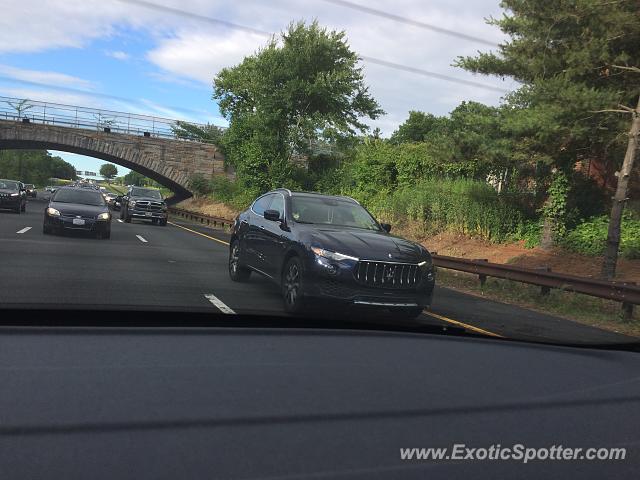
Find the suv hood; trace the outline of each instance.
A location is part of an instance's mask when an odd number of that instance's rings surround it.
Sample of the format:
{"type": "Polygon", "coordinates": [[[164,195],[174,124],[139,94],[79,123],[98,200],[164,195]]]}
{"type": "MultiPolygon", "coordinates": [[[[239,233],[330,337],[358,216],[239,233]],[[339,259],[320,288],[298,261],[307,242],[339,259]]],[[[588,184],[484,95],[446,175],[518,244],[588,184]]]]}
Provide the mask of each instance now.
{"type": "Polygon", "coordinates": [[[18,190],[6,189],[0,189],[0,193],[6,193],[8,194],[19,193],[18,190]]]}
{"type": "Polygon", "coordinates": [[[384,261],[417,263],[431,257],[426,249],[419,244],[381,232],[349,228],[337,228],[333,227],[321,228],[316,227],[311,238],[311,246],[316,246],[363,259],[384,261]]]}

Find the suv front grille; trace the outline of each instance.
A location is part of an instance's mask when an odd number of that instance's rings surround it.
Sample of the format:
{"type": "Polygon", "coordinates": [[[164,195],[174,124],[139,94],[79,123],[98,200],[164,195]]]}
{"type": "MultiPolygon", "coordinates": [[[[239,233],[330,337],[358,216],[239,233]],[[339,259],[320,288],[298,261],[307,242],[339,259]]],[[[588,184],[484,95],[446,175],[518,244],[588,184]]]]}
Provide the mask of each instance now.
{"type": "Polygon", "coordinates": [[[147,211],[158,212],[162,211],[162,203],[160,202],[140,201],[136,201],[135,207],[133,207],[137,210],[147,211]]]}
{"type": "Polygon", "coordinates": [[[421,272],[420,267],[416,264],[375,261],[362,260],[364,261],[359,261],[354,271],[354,276],[357,282],[370,287],[374,287],[398,289],[412,289],[418,284],[421,278],[421,272]]]}

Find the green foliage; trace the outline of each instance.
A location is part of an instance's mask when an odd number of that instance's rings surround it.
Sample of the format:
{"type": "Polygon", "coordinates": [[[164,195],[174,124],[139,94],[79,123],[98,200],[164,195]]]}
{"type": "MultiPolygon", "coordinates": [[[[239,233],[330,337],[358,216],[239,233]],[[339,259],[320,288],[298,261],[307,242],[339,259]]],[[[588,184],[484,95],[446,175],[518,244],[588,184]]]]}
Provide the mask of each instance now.
{"type": "Polygon", "coordinates": [[[376,118],[383,112],[368,92],[357,56],[346,43],[344,32],[329,31],[320,27],[317,22],[307,25],[301,22],[289,26],[288,30],[280,35],[279,42],[275,38],[257,53],[246,58],[239,65],[221,70],[214,80],[214,98],[218,101],[221,113],[229,120],[230,125],[222,140],[228,160],[235,168],[241,183],[263,191],[291,181],[294,169],[291,160],[294,155],[308,153],[311,141],[317,140],[324,131],[338,137],[366,131],[368,127],[361,121],[363,117],[376,118]]]}
{"type": "Polygon", "coordinates": [[[498,52],[482,53],[475,57],[458,57],[457,65],[473,72],[512,78],[522,83],[524,87],[507,96],[505,106],[507,125],[518,145],[516,151],[538,161],[553,163],[563,170],[569,170],[577,160],[588,158],[598,158],[615,165],[621,161],[626,140],[620,133],[626,130],[628,119],[621,115],[595,112],[622,104],[630,104],[637,96],[637,73],[618,69],[616,65],[640,66],[640,11],[635,1],[603,2],[599,0],[560,0],[552,2],[542,2],[531,0],[503,0],[501,6],[507,11],[503,17],[489,20],[490,24],[498,26],[511,39],[502,44],[498,52]]]}
{"type": "Polygon", "coordinates": [[[208,123],[202,126],[196,125],[188,122],[180,121],[176,121],[176,124],[172,128],[173,133],[179,138],[190,140],[195,140],[208,143],[212,143],[217,145],[221,144],[221,140],[224,133],[223,129],[217,126],[208,123]]]}
{"type": "Polygon", "coordinates": [[[59,157],[54,157],[44,150],[0,150],[0,178],[9,178],[41,186],[48,184],[49,178],[56,178],[72,180],[76,180],[76,172],[74,166],[65,161],[59,157]]]}
{"type": "Polygon", "coordinates": [[[106,163],[108,164],[104,164],[100,167],[99,174],[106,179],[110,180],[116,177],[118,172],[117,168],[114,164],[106,163]]]}
{"type": "Polygon", "coordinates": [[[132,170],[124,176],[125,185],[145,186],[148,185],[151,180],[147,177],[137,172],[132,170]]]}
{"type": "Polygon", "coordinates": [[[375,214],[382,218],[397,221],[405,219],[423,223],[425,230],[431,233],[446,230],[457,232],[495,242],[505,241],[512,233],[517,231],[524,220],[523,214],[484,182],[467,179],[454,179],[434,178],[423,180],[413,187],[403,187],[396,190],[371,193],[367,196],[359,192],[355,196],[361,201],[375,214]]]}
{"type": "MultiPolygon", "coordinates": [[[[562,240],[561,245],[568,250],[587,255],[597,256],[603,254],[605,248],[609,221],[608,216],[598,216],[587,220],[581,223],[574,229],[568,232],[562,240]]],[[[621,230],[620,253],[627,258],[640,258],[640,220],[635,219],[630,215],[625,213],[622,221],[621,230]]]]}
{"type": "Polygon", "coordinates": [[[408,119],[402,124],[398,128],[391,136],[390,141],[395,144],[413,142],[423,142],[429,134],[439,130],[442,126],[443,121],[447,121],[442,117],[437,117],[431,114],[418,111],[410,111],[408,119]]]}
{"type": "Polygon", "coordinates": [[[570,188],[568,177],[565,173],[557,173],[554,177],[548,189],[548,199],[542,209],[543,216],[551,220],[552,222],[554,234],[557,238],[563,237],[566,232],[567,204],[567,199],[570,188]]]}
{"type": "Polygon", "coordinates": [[[201,174],[196,174],[191,177],[190,182],[190,186],[192,190],[196,197],[200,197],[205,196],[211,193],[211,186],[209,181],[201,174]]]}

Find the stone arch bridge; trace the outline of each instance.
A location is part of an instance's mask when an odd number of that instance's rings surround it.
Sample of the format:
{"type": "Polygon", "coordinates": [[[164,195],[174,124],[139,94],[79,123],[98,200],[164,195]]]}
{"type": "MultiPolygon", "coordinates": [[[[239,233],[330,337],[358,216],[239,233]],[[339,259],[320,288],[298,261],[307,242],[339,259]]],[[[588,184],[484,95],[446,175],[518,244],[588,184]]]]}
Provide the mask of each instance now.
{"type": "Polygon", "coordinates": [[[97,158],[123,166],[147,176],[175,192],[175,201],[191,197],[190,180],[194,174],[200,174],[208,178],[218,175],[224,175],[224,157],[217,146],[213,144],[176,138],[171,127],[176,121],[153,117],[39,102],[0,98],[0,149],[39,149],[56,150],[85,155],[97,158]],[[27,102],[22,110],[17,102],[27,102]],[[11,110],[2,105],[3,101],[11,106],[11,110]]]}

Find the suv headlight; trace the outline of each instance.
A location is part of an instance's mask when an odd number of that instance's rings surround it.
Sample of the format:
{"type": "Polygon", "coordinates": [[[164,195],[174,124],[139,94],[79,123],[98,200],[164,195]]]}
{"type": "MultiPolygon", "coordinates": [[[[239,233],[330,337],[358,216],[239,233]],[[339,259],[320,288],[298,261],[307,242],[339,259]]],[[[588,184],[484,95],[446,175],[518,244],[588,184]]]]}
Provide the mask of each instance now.
{"type": "Polygon", "coordinates": [[[110,218],[110,214],[107,212],[103,212],[105,213],[102,213],[97,216],[97,220],[101,220],[103,221],[111,219],[110,218]]]}
{"type": "Polygon", "coordinates": [[[10,195],[13,197],[15,197],[19,195],[19,193],[11,193],[10,195]]]}
{"type": "Polygon", "coordinates": [[[60,212],[56,209],[49,207],[46,211],[48,215],[53,216],[60,216],[60,212]]]}
{"type": "Polygon", "coordinates": [[[135,201],[131,200],[130,202],[129,200],[129,205],[127,206],[131,207],[135,207],[136,203],[135,201]]]}
{"type": "Polygon", "coordinates": [[[359,261],[359,258],[331,251],[316,247],[312,247],[311,250],[317,255],[329,259],[336,261],[351,260],[355,261],[359,261]]]}

